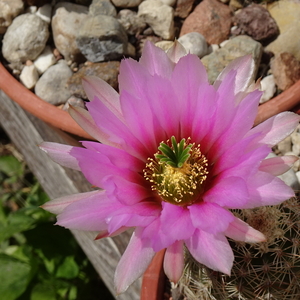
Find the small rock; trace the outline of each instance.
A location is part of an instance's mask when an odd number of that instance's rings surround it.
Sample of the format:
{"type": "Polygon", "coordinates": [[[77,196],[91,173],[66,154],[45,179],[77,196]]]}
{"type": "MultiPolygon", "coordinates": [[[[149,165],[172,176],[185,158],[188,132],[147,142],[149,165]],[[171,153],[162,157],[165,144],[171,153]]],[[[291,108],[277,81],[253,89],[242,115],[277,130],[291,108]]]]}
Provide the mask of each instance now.
{"type": "Polygon", "coordinates": [[[61,59],[57,64],[50,67],[45,72],[40,78],[36,84],[35,91],[36,95],[48,102],[54,105],[58,105],[64,103],[70,98],[71,94],[67,88],[66,84],[68,80],[73,74],[66,61],[61,59]]]}
{"type": "Polygon", "coordinates": [[[284,90],[288,89],[291,86],[297,81],[300,79],[300,63],[292,54],[285,52],[284,53],[278,54],[276,54],[273,59],[272,57],[271,64],[271,69],[275,79],[275,81],[279,89],[284,90]]]}
{"type": "Polygon", "coordinates": [[[91,4],[92,0],[75,0],[75,3],[78,4],[86,6],[89,6],[91,4]]]}
{"type": "Polygon", "coordinates": [[[254,71],[253,78],[254,78],[257,72],[258,68],[261,58],[263,49],[262,45],[258,42],[247,36],[242,35],[229,40],[228,43],[222,48],[218,49],[210,54],[203,57],[201,60],[208,72],[208,77],[210,82],[213,83],[216,79],[220,73],[230,62],[236,58],[249,54],[251,54],[254,60],[256,66],[254,71]]]}
{"type": "Polygon", "coordinates": [[[49,32],[47,23],[46,23],[37,16],[33,14],[24,14],[15,18],[12,23],[7,30],[4,36],[3,41],[2,53],[6,60],[10,62],[14,62],[19,61],[24,62],[27,60],[34,60],[44,49],[49,36],[49,32]]]}
{"type": "Polygon", "coordinates": [[[219,44],[223,41],[229,38],[232,21],[232,13],[230,8],[226,5],[222,3],[217,0],[203,0],[186,19],[183,24],[181,29],[180,36],[190,32],[197,32],[201,33],[209,44],[219,44]]]}
{"type": "Polygon", "coordinates": [[[131,57],[135,57],[136,55],[136,49],[132,44],[128,42],[127,45],[127,46],[125,50],[124,55],[131,57]]]}
{"type": "Polygon", "coordinates": [[[177,0],[175,10],[175,16],[183,19],[187,17],[190,13],[193,7],[194,1],[195,0],[177,0]]]}
{"type": "Polygon", "coordinates": [[[295,154],[293,155],[299,156],[300,154],[300,132],[296,130],[297,131],[295,131],[291,134],[292,146],[292,152],[295,154]]]}
{"type": "Polygon", "coordinates": [[[86,66],[82,67],[77,73],[73,74],[73,76],[69,78],[67,85],[69,90],[71,94],[86,100],[87,98],[86,94],[82,86],[82,78],[86,76],[95,76],[99,77],[105,81],[109,84],[115,89],[117,90],[118,86],[118,82],[117,78],[119,73],[120,62],[116,61],[109,61],[111,62],[94,63],[90,63],[86,66]]]}
{"type": "Polygon", "coordinates": [[[280,178],[282,180],[289,186],[295,190],[299,190],[300,188],[300,184],[298,179],[296,175],[294,170],[292,168],[285,173],[281,175],[278,176],[278,178],[280,178]]]}
{"type": "Polygon", "coordinates": [[[271,15],[276,22],[280,30],[280,34],[275,41],[269,44],[266,48],[266,50],[278,54],[283,52],[287,52],[293,54],[300,61],[300,45],[299,41],[300,23],[300,1],[277,1],[267,6],[271,15]]]}
{"type": "Polygon", "coordinates": [[[230,0],[229,3],[229,7],[233,9],[235,11],[239,9],[242,9],[243,7],[242,1],[245,2],[242,0],[230,0]]]}
{"type": "Polygon", "coordinates": [[[34,64],[36,68],[39,73],[40,74],[44,73],[49,67],[56,63],[56,59],[50,47],[51,46],[46,46],[44,50],[38,57],[34,62],[34,64]]]}
{"type": "Polygon", "coordinates": [[[50,4],[46,4],[44,5],[37,10],[36,15],[37,15],[44,21],[49,24],[51,23],[52,6],[50,4]]]}
{"type": "Polygon", "coordinates": [[[204,36],[197,32],[193,32],[185,34],[178,39],[178,43],[179,41],[189,53],[197,55],[200,58],[208,54],[208,46],[204,36]]]}
{"type": "Polygon", "coordinates": [[[268,75],[261,80],[261,90],[264,92],[260,100],[260,102],[261,104],[266,102],[271,99],[274,95],[276,91],[276,86],[275,82],[274,75],[268,75]]]}
{"type": "Polygon", "coordinates": [[[84,24],[81,28],[76,38],[76,42],[78,47],[82,53],[89,61],[94,62],[98,62],[108,60],[112,60],[117,59],[121,57],[126,53],[128,40],[126,32],[122,26],[115,18],[110,16],[102,15],[101,18],[97,17],[88,16],[86,19],[84,24]]]}
{"type": "Polygon", "coordinates": [[[154,44],[156,45],[156,46],[164,50],[165,51],[169,50],[173,45],[175,43],[172,41],[160,41],[154,44]]]}
{"type": "Polygon", "coordinates": [[[116,17],[117,15],[116,9],[109,0],[93,0],[91,5],[89,7],[89,15],[93,16],[102,15],[107,15],[111,16],[116,17]]]}
{"type": "Polygon", "coordinates": [[[117,7],[128,8],[132,7],[136,7],[143,1],[141,0],[111,0],[113,4],[117,7]]]}
{"type": "Polygon", "coordinates": [[[156,34],[161,37],[165,39],[173,39],[174,35],[174,9],[171,7],[163,3],[159,0],[146,0],[141,3],[138,8],[138,16],[151,27],[156,34]]]}
{"type": "Polygon", "coordinates": [[[24,9],[24,4],[22,0],[9,0],[11,1],[4,0],[0,0],[0,34],[6,33],[7,27],[11,25],[13,19],[21,13],[24,9]]]}
{"type": "Polygon", "coordinates": [[[176,1],[177,0],[161,0],[161,2],[169,6],[173,7],[175,5],[176,1]]]}
{"type": "Polygon", "coordinates": [[[28,66],[27,65],[25,66],[24,67],[20,75],[20,80],[24,85],[26,88],[31,89],[34,87],[37,82],[39,78],[39,75],[37,70],[35,66],[33,64],[28,66]]]}
{"type": "Polygon", "coordinates": [[[254,3],[242,9],[235,15],[234,20],[237,23],[238,27],[236,31],[236,35],[242,34],[246,34],[250,36],[255,40],[262,42],[265,41],[269,41],[274,38],[279,34],[279,29],[275,21],[271,16],[267,9],[260,5],[254,3]]]}
{"type": "Polygon", "coordinates": [[[119,11],[118,16],[117,15],[118,20],[129,35],[135,35],[139,34],[145,29],[146,25],[146,23],[139,17],[138,17],[137,13],[131,10],[127,9],[124,9],[119,11]]]}
{"type": "Polygon", "coordinates": [[[291,136],[289,136],[287,137],[283,140],[279,142],[276,146],[276,147],[278,150],[280,154],[285,155],[287,155],[285,154],[292,151],[292,143],[291,136]]]}
{"type": "Polygon", "coordinates": [[[78,107],[85,108],[85,102],[80,98],[73,96],[71,96],[64,105],[63,108],[63,110],[67,111],[69,109],[70,105],[74,107],[78,107]]]}
{"type": "Polygon", "coordinates": [[[83,56],[80,51],[76,43],[76,38],[87,17],[88,12],[88,8],[84,6],[74,4],[65,2],[60,2],[55,6],[54,10],[54,14],[52,18],[52,25],[53,37],[55,45],[59,52],[64,56],[66,60],[79,61],[84,60],[83,56]]]}

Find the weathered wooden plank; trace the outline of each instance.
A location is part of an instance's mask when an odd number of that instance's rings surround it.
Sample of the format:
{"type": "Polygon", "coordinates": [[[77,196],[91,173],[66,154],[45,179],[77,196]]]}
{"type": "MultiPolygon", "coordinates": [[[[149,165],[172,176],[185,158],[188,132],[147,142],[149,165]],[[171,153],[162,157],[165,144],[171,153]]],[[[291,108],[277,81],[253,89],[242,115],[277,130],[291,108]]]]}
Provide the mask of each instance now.
{"type": "MultiPolygon", "coordinates": [[[[38,144],[45,140],[56,142],[77,144],[76,140],[56,129],[49,127],[48,125],[22,110],[18,105],[14,103],[7,97],[3,91],[0,91],[0,124],[23,155],[29,167],[39,181],[50,198],[54,198],[80,192],[85,192],[91,190],[91,186],[86,180],[80,172],[64,168],[55,163],[42,151],[38,148],[38,144]]],[[[119,236],[112,238],[108,238],[98,241],[94,241],[95,233],[73,230],[72,232],[93,265],[113,295],[114,295],[113,277],[116,266],[121,256],[125,249],[130,237],[130,233],[126,232],[119,236]]],[[[139,299],[141,280],[138,280],[135,284],[130,287],[127,292],[117,297],[119,300],[135,300],[139,299]]]]}

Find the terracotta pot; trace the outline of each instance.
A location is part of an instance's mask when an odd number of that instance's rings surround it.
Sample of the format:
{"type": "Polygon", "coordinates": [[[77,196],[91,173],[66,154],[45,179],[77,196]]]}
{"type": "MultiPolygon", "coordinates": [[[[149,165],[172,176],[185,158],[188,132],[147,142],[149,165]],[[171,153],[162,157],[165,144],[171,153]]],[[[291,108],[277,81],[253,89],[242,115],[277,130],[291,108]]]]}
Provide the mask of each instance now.
{"type": "Polygon", "coordinates": [[[167,279],[164,273],[163,268],[163,261],[165,253],[165,249],[157,253],[156,254],[153,259],[143,276],[141,294],[141,300],[164,300],[164,294],[165,284],[167,279]]]}
{"type": "MultiPolygon", "coordinates": [[[[36,96],[36,95],[26,88],[11,75],[0,62],[0,87],[11,99],[17,103],[24,109],[45,122],[72,134],[89,139],[94,139],[89,135],[72,119],[68,113],[50,104],[36,96]]],[[[260,123],[272,116],[284,111],[291,110],[300,103],[300,80],[298,82],[278,96],[260,106],[258,114],[254,124],[256,125],[260,123]]]]}

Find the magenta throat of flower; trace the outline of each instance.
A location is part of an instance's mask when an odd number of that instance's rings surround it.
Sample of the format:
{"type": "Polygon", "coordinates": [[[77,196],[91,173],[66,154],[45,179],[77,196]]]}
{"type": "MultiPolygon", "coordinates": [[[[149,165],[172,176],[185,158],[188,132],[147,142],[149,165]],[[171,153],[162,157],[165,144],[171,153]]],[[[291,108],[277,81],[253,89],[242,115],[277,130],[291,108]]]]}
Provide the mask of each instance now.
{"type": "Polygon", "coordinates": [[[183,139],[178,143],[173,135],[171,139],[165,142],[161,142],[157,152],[153,158],[148,158],[145,169],[143,170],[145,179],[151,183],[151,190],[156,191],[162,200],[180,206],[186,206],[196,202],[203,191],[204,183],[207,178],[208,173],[208,159],[200,152],[200,145],[195,145],[195,143],[190,143],[190,138],[186,139],[183,139]]]}

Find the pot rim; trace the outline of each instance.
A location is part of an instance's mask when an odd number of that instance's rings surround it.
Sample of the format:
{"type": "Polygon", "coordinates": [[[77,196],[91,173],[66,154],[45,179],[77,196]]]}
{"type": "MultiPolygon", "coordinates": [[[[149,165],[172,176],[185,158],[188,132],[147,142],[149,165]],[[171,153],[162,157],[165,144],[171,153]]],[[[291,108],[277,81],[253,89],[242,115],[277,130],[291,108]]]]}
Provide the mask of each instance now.
{"type": "MultiPolygon", "coordinates": [[[[4,91],[7,95],[10,98],[21,106],[25,110],[49,124],[62,130],[81,137],[94,140],[94,139],[73,120],[69,113],[41,99],[25,87],[7,71],[1,62],[0,64],[0,89],[4,91]]],[[[288,89],[272,99],[262,104],[258,108],[258,113],[253,126],[255,126],[261,123],[267,119],[281,112],[292,110],[295,107],[300,103],[300,79],[288,89]]]]}

